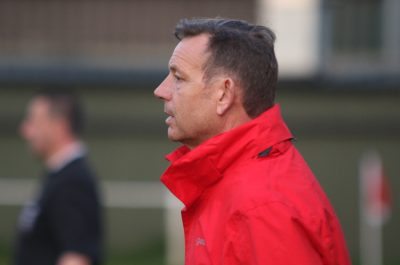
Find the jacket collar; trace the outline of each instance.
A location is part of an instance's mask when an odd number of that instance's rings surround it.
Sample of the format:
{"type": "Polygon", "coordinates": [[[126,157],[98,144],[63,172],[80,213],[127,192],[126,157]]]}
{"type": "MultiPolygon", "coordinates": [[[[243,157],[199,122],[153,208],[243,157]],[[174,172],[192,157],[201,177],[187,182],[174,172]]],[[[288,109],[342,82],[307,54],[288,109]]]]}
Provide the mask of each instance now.
{"type": "Polygon", "coordinates": [[[276,144],[292,138],[291,133],[282,119],[279,105],[275,105],[253,120],[222,134],[216,136],[208,140],[192,150],[185,146],[180,147],[166,157],[171,163],[171,164],[161,177],[161,181],[167,186],[170,191],[188,207],[202,194],[205,189],[221,179],[225,171],[231,164],[256,157],[262,154],[269,154],[267,150],[276,144]]]}

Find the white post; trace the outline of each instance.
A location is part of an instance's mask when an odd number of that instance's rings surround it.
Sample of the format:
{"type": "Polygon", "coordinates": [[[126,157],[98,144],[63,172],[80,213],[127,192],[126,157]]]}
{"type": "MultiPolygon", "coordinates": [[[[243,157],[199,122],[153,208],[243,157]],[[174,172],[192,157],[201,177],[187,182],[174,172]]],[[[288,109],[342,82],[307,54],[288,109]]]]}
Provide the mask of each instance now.
{"type": "Polygon", "coordinates": [[[362,265],[383,265],[382,248],[383,250],[382,241],[382,233],[383,219],[382,213],[371,211],[374,206],[373,198],[371,198],[371,188],[373,189],[376,185],[380,185],[379,182],[382,175],[382,165],[381,160],[378,154],[374,152],[367,153],[361,158],[360,163],[359,184],[360,188],[359,192],[360,196],[360,256],[362,265]]]}
{"type": "Polygon", "coordinates": [[[181,209],[183,208],[183,204],[168,191],[166,191],[165,198],[165,221],[166,243],[166,265],[184,265],[184,237],[182,221],[181,216],[181,209]]]}
{"type": "Polygon", "coordinates": [[[382,4],[383,32],[382,31],[383,39],[382,37],[383,43],[382,51],[384,55],[384,58],[390,67],[390,70],[398,72],[397,68],[400,64],[400,33],[399,29],[400,21],[400,17],[398,13],[400,9],[400,1],[396,0],[384,0],[382,4]]]}
{"type": "Polygon", "coordinates": [[[313,77],[317,72],[320,66],[320,38],[321,40],[320,32],[321,0],[257,0],[256,11],[257,23],[270,27],[275,32],[277,39],[276,38],[275,48],[280,70],[280,77],[289,78],[306,78],[313,77]]]}

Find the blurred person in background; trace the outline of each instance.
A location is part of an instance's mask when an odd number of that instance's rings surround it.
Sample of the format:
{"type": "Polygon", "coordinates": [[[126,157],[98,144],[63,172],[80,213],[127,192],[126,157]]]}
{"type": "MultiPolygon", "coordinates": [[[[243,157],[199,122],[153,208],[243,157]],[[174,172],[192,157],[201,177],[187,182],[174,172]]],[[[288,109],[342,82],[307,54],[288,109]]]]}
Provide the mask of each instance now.
{"type": "Polygon", "coordinates": [[[18,235],[16,247],[15,265],[83,265],[100,264],[102,253],[102,231],[101,208],[96,176],[93,173],[86,159],[87,153],[84,145],[80,139],[83,127],[83,117],[82,108],[76,95],[68,90],[55,90],[47,89],[38,92],[31,100],[27,110],[26,118],[21,125],[21,134],[28,144],[32,152],[43,164],[46,170],[39,193],[22,211],[18,225],[18,235]]]}
{"type": "Polygon", "coordinates": [[[169,74],[155,90],[155,96],[163,100],[169,139],[184,144],[166,158],[172,163],[160,179],[185,205],[182,214],[185,237],[185,265],[219,264],[330,265],[349,265],[350,261],[341,226],[332,206],[307,164],[292,143],[293,137],[281,115],[280,106],[274,103],[278,72],[278,67],[274,52],[275,35],[270,29],[243,21],[226,19],[183,19],[176,25],[175,34],[179,41],[169,61],[169,74]]]}

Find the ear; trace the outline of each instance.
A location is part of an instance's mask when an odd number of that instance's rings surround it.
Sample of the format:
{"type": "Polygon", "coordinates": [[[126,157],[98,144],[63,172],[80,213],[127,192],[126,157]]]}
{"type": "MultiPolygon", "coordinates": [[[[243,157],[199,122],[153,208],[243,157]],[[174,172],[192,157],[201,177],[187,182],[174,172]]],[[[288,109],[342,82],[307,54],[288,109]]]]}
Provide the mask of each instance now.
{"type": "Polygon", "coordinates": [[[234,81],[230,78],[224,78],[218,88],[217,95],[217,114],[221,116],[225,114],[228,110],[234,103],[235,99],[235,85],[234,81]]]}

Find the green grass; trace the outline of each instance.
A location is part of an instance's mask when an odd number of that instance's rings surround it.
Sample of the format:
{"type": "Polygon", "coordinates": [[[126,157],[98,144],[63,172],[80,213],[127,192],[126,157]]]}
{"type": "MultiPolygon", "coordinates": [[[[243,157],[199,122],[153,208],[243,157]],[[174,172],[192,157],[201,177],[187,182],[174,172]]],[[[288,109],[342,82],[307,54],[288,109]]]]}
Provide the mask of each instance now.
{"type": "MultiPolygon", "coordinates": [[[[133,264],[138,265],[161,265],[165,264],[164,256],[164,244],[162,239],[157,241],[138,249],[130,251],[117,251],[111,252],[106,254],[106,260],[103,265],[129,265],[133,264]]],[[[2,245],[0,247],[0,265],[7,265],[11,264],[13,258],[12,253],[11,247],[2,245]]]]}
{"type": "Polygon", "coordinates": [[[154,243],[134,251],[115,252],[111,253],[106,260],[106,265],[128,265],[132,264],[145,265],[161,265],[165,264],[164,253],[165,253],[164,249],[164,244],[162,240],[160,240],[154,243]]]}
{"type": "Polygon", "coordinates": [[[0,246],[0,265],[6,265],[11,264],[12,254],[11,248],[9,246],[1,245],[0,246]]]}

